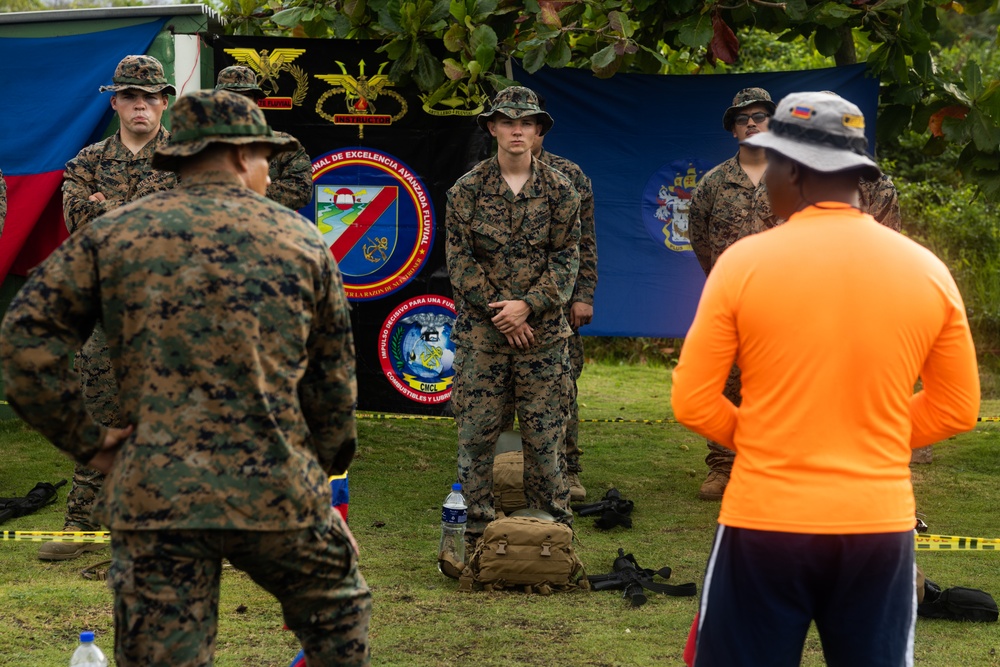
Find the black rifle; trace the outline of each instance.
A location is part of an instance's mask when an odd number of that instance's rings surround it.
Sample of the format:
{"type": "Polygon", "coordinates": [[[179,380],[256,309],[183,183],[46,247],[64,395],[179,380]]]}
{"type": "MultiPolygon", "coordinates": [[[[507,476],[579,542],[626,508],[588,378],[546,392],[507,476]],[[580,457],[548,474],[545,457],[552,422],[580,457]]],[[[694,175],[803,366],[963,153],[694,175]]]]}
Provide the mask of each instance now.
{"type": "Polygon", "coordinates": [[[696,584],[690,583],[675,586],[654,582],[653,578],[656,574],[667,580],[671,574],[671,569],[667,567],[656,570],[640,568],[632,553],[625,554],[623,549],[619,548],[618,555],[613,564],[613,572],[608,574],[587,576],[591,589],[595,591],[608,590],[623,590],[623,599],[630,599],[632,607],[639,607],[647,601],[644,590],[662,593],[673,596],[693,596],[697,594],[696,584]]]}
{"type": "Polygon", "coordinates": [[[23,497],[9,498],[0,498],[0,523],[8,519],[24,516],[33,512],[53,501],[57,494],[57,489],[66,484],[67,480],[62,480],[54,484],[43,482],[37,483],[34,488],[23,497]]]}
{"type": "Polygon", "coordinates": [[[594,503],[571,505],[572,509],[582,517],[594,515],[601,515],[594,524],[598,529],[606,530],[618,525],[628,528],[632,528],[632,520],[630,515],[634,507],[633,501],[624,499],[615,487],[607,491],[602,500],[594,503]]]}

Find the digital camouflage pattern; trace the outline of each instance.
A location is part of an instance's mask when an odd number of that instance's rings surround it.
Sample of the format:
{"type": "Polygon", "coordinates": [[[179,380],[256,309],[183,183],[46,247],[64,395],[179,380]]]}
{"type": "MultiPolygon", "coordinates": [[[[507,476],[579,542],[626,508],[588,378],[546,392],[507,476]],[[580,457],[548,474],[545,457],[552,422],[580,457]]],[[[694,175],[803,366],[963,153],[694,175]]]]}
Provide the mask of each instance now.
{"type": "Polygon", "coordinates": [[[573,335],[563,308],[571,297],[579,267],[580,197],[568,177],[532,157],[532,176],[515,196],[501,175],[497,157],[479,163],[449,190],[446,217],[446,257],[458,315],[451,338],[456,343],[455,380],[452,397],[458,431],[458,475],[469,505],[468,534],[475,538],[495,515],[492,494],[492,469],[496,440],[509,422],[511,404],[517,407],[525,465],[525,494],[529,507],[545,510],[563,523],[572,523],[566,474],[564,441],[570,372],[565,339],[573,335]],[[536,346],[524,352],[513,348],[490,320],[495,313],[488,303],[519,299],[526,301],[532,310],[527,322],[533,329],[536,346]]]}
{"type": "MultiPolygon", "coordinates": [[[[579,249],[580,257],[579,268],[572,296],[564,309],[568,319],[570,307],[575,301],[593,305],[597,281],[597,249],[593,191],[591,181],[576,163],[543,149],[538,159],[569,177],[581,198],[580,205],[581,232],[579,249]]],[[[575,330],[569,340],[569,354],[572,371],[572,383],[565,440],[567,468],[569,472],[581,473],[579,439],[579,415],[577,397],[578,393],[577,382],[582,373],[584,362],[584,348],[582,336],[575,330]]]]}
{"type": "Polygon", "coordinates": [[[509,406],[517,405],[524,465],[524,495],[527,506],[547,512],[560,522],[572,525],[573,514],[569,507],[569,490],[565,466],[564,432],[567,418],[566,397],[570,390],[571,376],[565,340],[558,340],[551,344],[526,351],[493,352],[461,346],[457,347],[454,361],[455,379],[451,398],[458,430],[458,476],[468,508],[467,535],[472,538],[482,535],[486,525],[496,518],[493,494],[493,465],[497,438],[510,424],[509,406]]]}
{"type": "Polygon", "coordinates": [[[4,224],[7,210],[7,190],[5,181],[3,177],[2,171],[0,171],[0,234],[2,234],[4,224]]]}
{"type": "Polygon", "coordinates": [[[304,218],[244,188],[235,176],[193,177],[178,186],[112,212],[76,232],[33,273],[10,306],[3,324],[2,351],[7,394],[14,410],[78,462],[91,460],[106,432],[87,412],[68,361],[98,319],[103,323],[118,384],[123,420],[136,426],[105,483],[105,501],[94,516],[113,530],[202,529],[289,530],[326,521],[331,511],[328,474],[344,472],[354,452],[356,387],[352,333],[340,274],[318,230],[304,218]]]}
{"type": "Polygon", "coordinates": [[[129,55],[122,59],[117,66],[112,80],[114,85],[100,86],[100,92],[116,92],[129,89],[135,89],[150,93],[165,92],[170,95],[176,95],[176,90],[166,79],[162,65],[156,58],[148,55],[129,55]]]}
{"type": "Polygon", "coordinates": [[[495,312],[488,303],[516,299],[524,300],[533,310],[526,322],[533,328],[536,345],[543,346],[573,335],[562,308],[571,298],[579,267],[580,197],[567,177],[536,159],[532,160],[532,175],[516,196],[501,175],[497,157],[482,162],[458,180],[447,193],[446,226],[446,258],[458,315],[452,334],[455,344],[484,350],[509,352],[511,348],[506,338],[491,322],[495,312]]]}
{"type": "Polygon", "coordinates": [[[860,210],[871,215],[881,224],[896,231],[901,231],[901,217],[896,188],[888,174],[883,173],[879,180],[872,181],[861,177],[859,185],[860,199],[859,206],[860,210]]]}
{"type": "MultiPolygon", "coordinates": [[[[722,252],[741,238],[781,224],[785,221],[773,214],[763,178],[755,187],[740,166],[737,155],[714,168],[702,178],[693,194],[689,211],[689,235],[691,246],[706,277],[722,252]]],[[[896,190],[889,176],[884,174],[877,182],[861,179],[859,185],[860,209],[874,217],[878,222],[896,231],[900,231],[901,223],[896,190]]],[[[706,462],[712,470],[728,472],[731,468],[735,453],[731,450],[710,441],[706,462]]],[[[723,394],[738,407],[741,401],[741,386],[739,369],[734,365],[727,379],[723,394]]]]}
{"type": "Polygon", "coordinates": [[[115,593],[116,664],[152,667],[211,665],[216,637],[222,557],[280,600],[285,623],[301,643],[309,664],[335,666],[368,665],[370,660],[368,636],[372,597],[358,567],[358,556],[353,538],[337,511],[331,511],[329,521],[314,528],[282,532],[230,531],[120,531],[112,534],[113,564],[109,570],[107,584],[115,593]]]}
{"type": "Polygon", "coordinates": [[[196,155],[212,144],[230,144],[234,145],[265,144],[269,146],[273,155],[286,151],[296,150],[299,146],[297,140],[286,134],[278,137],[269,126],[262,111],[245,96],[225,90],[199,90],[181,97],[176,103],[171,113],[173,132],[167,144],[158,146],[153,157],[152,166],[157,169],[177,171],[180,164],[179,158],[196,155]]]}
{"type": "Polygon", "coordinates": [[[763,179],[755,186],[740,165],[737,155],[712,169],[700,180],[692,196],[689,212],[689,237],[691,246],[706,276],[724,250],[741,238],[754,234],[776,225],[778,220],[772,212],[763,179]]]}
{"type": "MultiPolygon", "coordinates": [[[[122,142],[119,131],[106,139],[86,147],[67,163],[62,187],[64,220],[71,235],[105,213],[151,193],[171,189],[176,183],[176,174],[152,169],[151,162],[156,147],[169,141],[170,133],[161,126],[156,136],[134,155],[122,142]],[[104,193],[105,201],[90,201],[88,197],[98,192],[104,193]]],[[[99,324],[77,354],[76,365],[83,388],[85,405],[92,416],[103,426],[121,427],[116,381],[111,371],[111,364],[103,331],[99,324]]],[[[84,530],[100,530],[100,524],[91,517],[93,506],[103,484],[104,474],[79,464],[75,467],[72,486],[67,499],[66,527],[84,530]]]]}
{"type": "Polygon", "coordinates": [[[275,130],[275,135],[296,141],[298,148],[293,151],[283,152],[271,158],[269,165],[269,175],[271,182],[266,191],[267,197],[293,210],[298,210],[310,203],[313,197],[312,162],[305,150],[292,135],[275,130]]]}
{"type": "MultiPolygon", "coordinates": [[[[307,153],[300,145],[297,150],[278,154],[271,159],[269,173],[271,184],[267,189],[266,195],[273,200],[293,210],[297,210],[308,204],[313,197],[312,163],[307,153]]],[[[267,96],[259,86],[256,73],[250,68],[240,65],[232,65],[221,70],[217,78],[216,90],[228,90],[257,100],[267,96]]],[[[292,135],[275,130],[276,136],[294,139],[292,135]]]]}
{"type": "Polygon", "coordinates": [[[98,217],[148,194],[170,189],[176,184],[176,176],[172,173],[155,169],[150,165],[157,146],[166,145],[171,134],[161,126],[156,136],[134,155],[122,142],[119,133],[84,148],[67,163],[62,187],[64,217],[68,231],[72,234],[98,217]],[[105,201],[90,201],[88,197],[98,192],[104,193],[105,201]]]}
{"type": "Polygon", "coordinates": [[[768,113],[774,114],[776,107],[769,93],[765,89],[757,87],[749,87],[741,90],[735,95],[731,106],[724,112],[723,123],[724,129],[728,132],[732,131],[735,120],[735,116],[746,107],[755,104],[762,104],[768,108],[768,113]]]}
{"type": "Polygon", "coordinates": [[[233,65],[222,69],[217,76],[216,90],[227,90],[248,95],[255,100],[261,98],[266,97],[266,93],[259,87],[256,72],[250,68],[242,65],[233,65]]]}
{"type": "Polygon", "coordinates": [[[492,108],[477,117],[477,122],[483,131],[488,131],[487,122],[493,118],[498,113],[512,119],[517,119],[532,116],[536,116],[541,128],[539,134],[541,136],[548,132],[553,126],[553,119],[547,112],[541,109],[537,94],[531,89],[520,86],[511,86],[500,91],[493,100],[492,108]]]}

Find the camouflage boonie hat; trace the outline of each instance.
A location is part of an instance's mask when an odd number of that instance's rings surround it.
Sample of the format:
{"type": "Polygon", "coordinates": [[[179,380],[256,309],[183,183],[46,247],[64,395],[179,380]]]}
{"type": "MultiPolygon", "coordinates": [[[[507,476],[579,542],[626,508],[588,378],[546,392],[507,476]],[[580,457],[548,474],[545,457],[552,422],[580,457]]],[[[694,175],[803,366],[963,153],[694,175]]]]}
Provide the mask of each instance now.
{"type": "Polygon", "coordinates": [[[773,115],[775,111],[775,106],[768,92],[762,88],[752,87],[743,89],[737,93],[733,100],[732,105],[725,111],[723,119],[723,124],[726,131],[731,131],[735,122],[735,116],[744,108],[752,104],[763,104],[767,109],[769,114],[773,115]]]}
{"type": "Polygon", "coordinates": [[[262,111],[253,101],[242,95],[227,90],[200,90],[181,96],[176,102],[171,113],[172,131],[168,144],[157,148],[152,159],[152,168],[177,172],[182,158],[196,155],[212,144],[221,143],[240,145],[262,143],[270,145],[275,153],[296,150],[299,146],[298,141],[290,136],[276,136],[268,125],[262,111]]]}
{"type": "Polygon", "coordinates": [[[256,74],[251,68],[240,65],[234,65],[225,68],[219,72],[217,80],[216,90],[228,90],[249,96],[256,100],[267,96],[265,92],[259,87],[256,74]]]}
{"type": "Polygon", "coordinates": [[[113,85],[99,87],[100,92],[116,92],[128,89],[137,89],[149,93],[165,92],[171,95],[176,95],[176,89],[166,80],[162,65],[156,58],[146,55],[129,55],[122,59],[117,66],[113,78],[113,85]]]}
{"type": "Polygon", "coordinates": [[[741,144],[769,149],[818,172],[829,173],[857,169],[869,180],[877,180],[881,175],[881,170],[867,151],[868,143],[865,133],[865,119],[859,107],[834,93],[826,92],[801,92],[789,94],[778,103],[776,111],[770,122],[769,132],[757,134],[745,140],[741,144]]]}
{"type": "Polygon", "coordinates": [[[554,123],[550,115],[541,108],[537,94],[531,89],[520,86],[511,86],[500,91],[494,99],[491,110],[482,113],[478,116],[477,121],[481,129],[488,132],[487,123],[496,113],[500,113],[512,119],[517,119],[532,116],[538,116],[538,120],[541,126],[540,136],[549,131],[554,123]]]}

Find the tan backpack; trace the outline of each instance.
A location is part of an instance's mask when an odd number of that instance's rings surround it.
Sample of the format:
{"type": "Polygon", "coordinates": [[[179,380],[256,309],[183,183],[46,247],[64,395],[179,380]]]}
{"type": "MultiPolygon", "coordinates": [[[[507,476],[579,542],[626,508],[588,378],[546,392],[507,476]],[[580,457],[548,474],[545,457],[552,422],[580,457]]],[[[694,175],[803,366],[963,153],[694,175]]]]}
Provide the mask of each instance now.
{"type": "Polygon", "coordinates": [[[570,527],[554,521],[523,516],[500,518],[488,524],[473,554],[467,558],[466,567],[460,578],[460,591],[471,591],[478,587],[488,591],[500,589],[515,589],[547,595],[553,592],[588,587],[583,566],[573,548],[573,533],[570,527]]]}
{"type": "Polygon", "coordinates": [[[523,454],[521,449],[496,454],[494,458],[493,473],[493,494],[496,511],[509,516],[514,512],[527,507],[524,490],[523,454]]]}

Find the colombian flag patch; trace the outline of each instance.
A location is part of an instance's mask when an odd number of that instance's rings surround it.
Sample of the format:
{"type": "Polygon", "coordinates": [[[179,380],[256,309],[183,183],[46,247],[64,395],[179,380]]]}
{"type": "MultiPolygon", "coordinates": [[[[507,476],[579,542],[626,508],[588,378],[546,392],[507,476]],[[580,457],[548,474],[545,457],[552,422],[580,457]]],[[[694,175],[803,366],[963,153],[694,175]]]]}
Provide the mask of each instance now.
{"type": "Polygon", "coordinates": [[[806,119],[811,118],[813,111],[811,107],[801,106],[795,106],[791,112],[791,116],[795,118],[806,119]]]}

